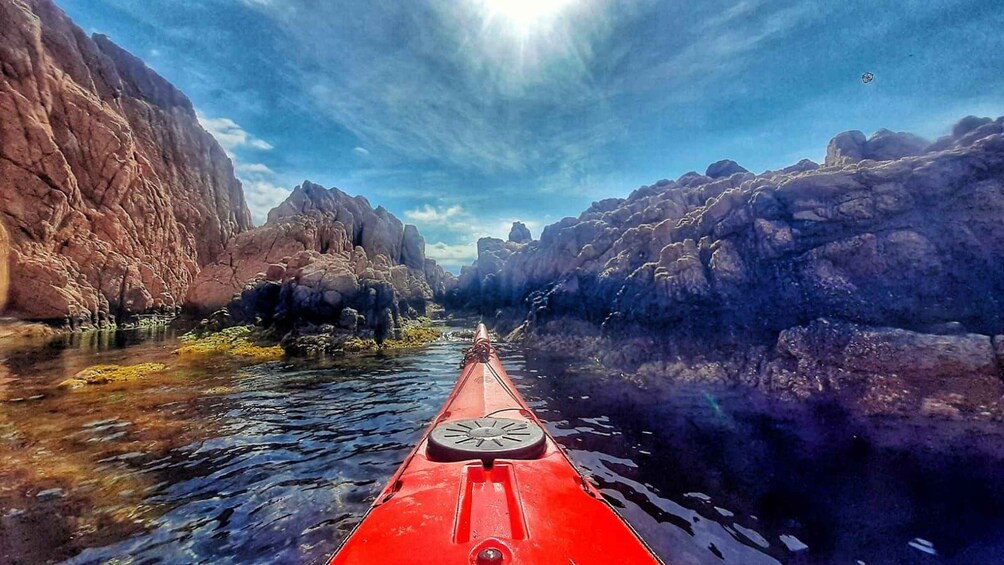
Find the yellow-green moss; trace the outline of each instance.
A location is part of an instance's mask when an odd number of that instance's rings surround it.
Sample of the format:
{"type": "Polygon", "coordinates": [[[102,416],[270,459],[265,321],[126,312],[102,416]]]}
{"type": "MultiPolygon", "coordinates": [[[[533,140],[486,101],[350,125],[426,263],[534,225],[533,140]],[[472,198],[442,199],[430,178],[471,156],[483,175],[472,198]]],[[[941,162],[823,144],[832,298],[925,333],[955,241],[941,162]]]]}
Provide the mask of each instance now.
{"type": "Polygon", "coordinates": [[[250,326],[239,326],[225,329],[219,332],[198,335],[194,334],[187,334],[180,339],[186,344],[174,351],[180,356],[194,356],[223,354],[250,359],[257,361],[267,361],[281,358],[284,354],[282,347],[275,345],[269,346],[259,344],[254,332],[254,328],[250,326]]]}
{"type": "Polygon", "coordinates": [[[347,352],[354,352],[376,350],[377,346],[376,341],[364,339],[357,337],[352,337],[343,342],[343,350],[347,352]]]}
{"type": "Polygon", "coordinates": [[[421,346],[432,342],[438,339],[442,336],[442,332],[437,329],[423,325],[405,326],[402,331],[402,338],[399,340],[390,340],[389,343],[394,347],[399,347],[403,348],[421,346]]]}
{"type": "Polygon", "coordinates": [[[90,385],[95,385],[131,381],[148,376],[148,375],[165,371],[168,367],[161,363],[143,363],[139,364],[126,366],[110,364],[91,366],[79,372],[73,377],[62,382],[59,386],[77,389],[90,385]]]}
{"type": "MultiPolygon", "coordinates": [[[[432,322],[427,319],[418,322],[403,326],[400,339],[386,339],[381,347],[385,350],[392,350],[419,347],[439,339],[442,335],[442,331],[428,326],[432,322]]],[[[374,351],[380,348],[374,340],[351,337],[343,343],[343,350],[347,352],[374,351]]]]}

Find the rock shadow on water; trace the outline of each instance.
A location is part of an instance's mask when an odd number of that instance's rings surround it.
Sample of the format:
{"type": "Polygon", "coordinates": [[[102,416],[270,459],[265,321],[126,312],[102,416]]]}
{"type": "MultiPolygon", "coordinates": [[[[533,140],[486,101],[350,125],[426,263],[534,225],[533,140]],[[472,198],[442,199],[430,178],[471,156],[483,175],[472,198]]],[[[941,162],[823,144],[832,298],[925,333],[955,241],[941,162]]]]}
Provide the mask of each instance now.
{"type": "Polygon", "coordinates": [[[576,463],[588,473],[667,562],[722,563],[856,563],[915,563],[937,556],[933,563],[997,563],[1004,547],[997,533],[1004,524],[1004,474],[1004,431],[992,422],[865,415],[828,396],[792,402],[752,388],[680,382],[651,388],[647,380],[632,381],[581,358],[555,357],[533,350],[510,349],[506,361],[517,384],[539,414],[576,463]]]}

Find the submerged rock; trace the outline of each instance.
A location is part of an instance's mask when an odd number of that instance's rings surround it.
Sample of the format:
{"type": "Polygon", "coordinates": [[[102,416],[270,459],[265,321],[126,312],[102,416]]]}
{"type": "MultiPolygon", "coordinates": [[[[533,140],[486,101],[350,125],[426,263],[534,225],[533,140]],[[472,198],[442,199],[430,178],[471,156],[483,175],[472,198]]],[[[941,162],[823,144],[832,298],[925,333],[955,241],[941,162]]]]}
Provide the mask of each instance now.
{"type": "Polygon", "coordinates": [[[822,366],[870,374],[900,374],[909,379],[962,379],[980,376],[998,378],[1000,371],[989,336],[976,334],[946,335],[927,334],[892,328],[874,328],[838,321],[821,319],[804,326],[782,331],[777,341],[778,353],[790,356],[807,369],[822,366]]]}
{"type": "Polygon", "coordinates": [[[181,340],[184,345],[173,352],[178,355],[184,357],[215,355],[226,355],[261,362],[280,359],[285,355],[284,349],[259,335],[254,327],[247,326],[236,326],[217,332],[185,334],[181,340]]]}
{"type": "Polygon", "coordinates": [[[45,501],[60,498],[67,496],[63,488],[49,488],[41,491],[36,494],[36,498],[41,501],[45,501]]]}
{"type": "Polygon", "coordinates": [[[155,374],[164,372],[167,368],[166,364],[158,363],[144,363],[132,365],[116,365],[112,364],[91,366],[79,372],[75,376],[60,383],[60,387],[75,389],[81,389],[90,385],[100,385],[133,381],[155,374]]]}

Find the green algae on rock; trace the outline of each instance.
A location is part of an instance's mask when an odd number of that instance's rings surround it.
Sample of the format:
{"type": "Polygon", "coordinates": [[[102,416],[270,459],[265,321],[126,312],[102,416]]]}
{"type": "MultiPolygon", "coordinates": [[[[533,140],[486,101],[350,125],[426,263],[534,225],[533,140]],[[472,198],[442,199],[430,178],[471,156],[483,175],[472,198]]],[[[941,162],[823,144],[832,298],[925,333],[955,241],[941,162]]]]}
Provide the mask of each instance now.
{"type": "Polygon", "coordinates": [[[284,349],[277,345],[262,345],[263,338],[253,326],[237,326],[210,333],[191,333],[181,337],[181,341],[186,344],[175,350],[174,353],[183,356],[217,355],[222,354],[265,362],[282,358],[285,354],[284,349]]]}

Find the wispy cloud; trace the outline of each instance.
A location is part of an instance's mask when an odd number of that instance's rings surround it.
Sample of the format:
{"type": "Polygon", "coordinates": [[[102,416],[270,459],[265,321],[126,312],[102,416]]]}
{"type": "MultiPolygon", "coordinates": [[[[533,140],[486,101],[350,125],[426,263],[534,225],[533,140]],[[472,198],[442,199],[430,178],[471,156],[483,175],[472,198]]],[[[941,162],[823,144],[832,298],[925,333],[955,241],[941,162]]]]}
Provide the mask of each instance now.
{"type": "Polygon", "coordinates": [[[592,82],[590,63],[595,57],[592,40],[610,31],[605,23],[606,9],[592,3],[574,3],[560,13],[546,29],[533,36],[516,36],[479,1],[464,0],[453,3],[374,3],[354,20],[341,17],[352,5],[339,2],[316,4],[294,0],[260,8],[261,12],[285,30],[289,41],[289,57],[294,61],[303,88],[318,112],[356,134],[369,148],[380,147],[400,159],[425,160],[467,171],[532,173],[563,158],[562,148],[588,144],[595,149],[597,140],[604,144],[625,133],[592,82]],[[580,135],[570,134],[571,119],[580,135]],[[585,110],[589,117],[585,120],[578,110],[585,110]]]}
{"type": "Polygon", "coordinates": [[[422,233],[436,242],[427,245],[427,255],[448,269],[456,271],[463,265],[469,264],[477,258],[477,240],[483,237],[507,238],[513,222],[522,220],[534,236],[539,237],[543,218],[518,218],[503,214],[473,213],[460,204],[434,206],[428,203],[417,208],[405,211],[404,215],[406,219],[416,224],[422,233]]]}
{"type": "Polygon", "coordinates": [[[416,222],[431,224],[436,223],[446,222],[460,218],[469,219],[469,215],[464,210],[462,206],[456,205],[448,207],[437,208],[427,204],[418,209],[408,210],[404,212],[405,217],[416,222]]]}
{"type": "Polygon", "coordinates": [[[268,211],[283,201],[292,190],[282,186],[277,179],[277,174],[268,165],[258,162],[248,162],[243,160],[245,150],[269,151],[274,147],[267,142],[251,134],[233,120],[225,117],[209,118],[197,111],[198,119],[203,128],[214,136],[227,153],[233,163],[236,175],[243,185],[246,200],[256,226],[265,222],[268,211]]]}
{"type": "Polygon", "coordinates": [[[234,121],[228,118],[210,118],[200,113],[197,113],[198,120],[204,129],[214,136],[223,148],[229,153],[238,148],[249,148],[267,151],[273,149],[273,145],[264,140],[250,134],[234,121]]]}

